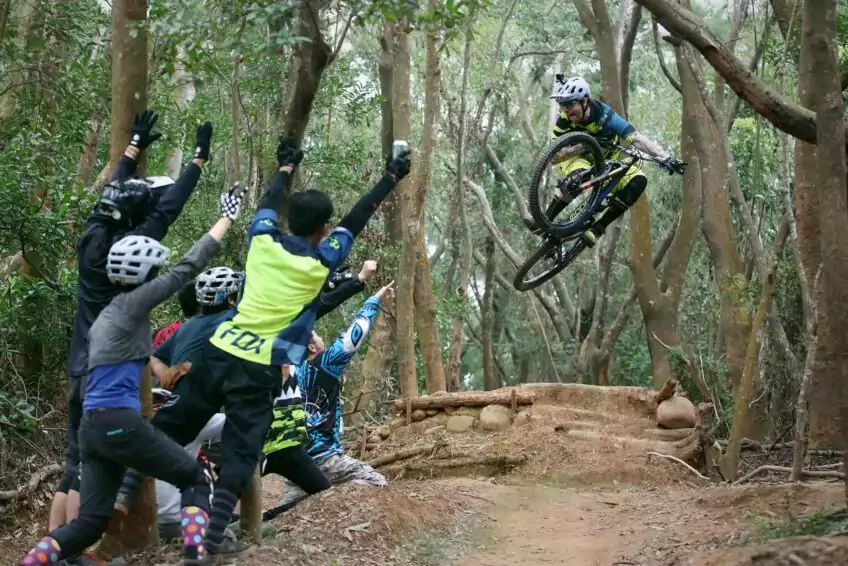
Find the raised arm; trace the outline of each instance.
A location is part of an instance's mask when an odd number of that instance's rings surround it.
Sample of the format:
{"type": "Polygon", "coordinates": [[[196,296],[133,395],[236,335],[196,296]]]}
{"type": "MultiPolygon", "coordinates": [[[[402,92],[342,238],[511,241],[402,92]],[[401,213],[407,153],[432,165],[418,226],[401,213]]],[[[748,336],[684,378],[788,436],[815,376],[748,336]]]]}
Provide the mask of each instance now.
{"type": "Polygon", "coordinates": [[[138,160],[138,155],[150,145],[161,137],[162,133],[153,133],[152,130],[158,119],[158,114],[151,110],[145,110],[144,112],[137,114],[133,121],[131,139],[112,176],[110,182],[120,181],[131,177],[135,172],[138,160]]]}
{"type": "Polygon", "coordinates": [[[367,300],[356,314],[352,323],[334,342],[331,346],[321,354],[318,364],[326,372],[336,378],[340,378],[346,366],[354,356],[361,345],[365,343],[379,313],[381,301],[393,296],[393,281],[367,300]]]}
{"type": "Polygon", "coordinates": [[[377,262],[373,260],[365,261],[359,274],[355,277],[350,277],[339,282],[330,290],[321,293],[320,298],[320,306],[317,315],[318,320],[332,311],[355,295],[364,290],[365,284],[377,271],[377,262]]]}
{"type": "Polygon", "coordinates": [[[167,189],[158,202],[153,212],[132,231],[136,234],[144,235],[157,240],[163,239],[169,228],[178,218],[196,186],[202,173],[202,167],[209,158],[213,130],[211,122],[207,122],[198,128],[196,136],[195,151],[195,156],[191,163],[187,165],[173,185],[167,189]]]}
{"type": "Polygon", "coordinates": [[[130,315],[145,316],[154,308],[174,294],[187,282],[193,278],[208,265],[212,257],[220,251],[220,243],[238,215],[243,195],[237,182],[230,190],[220,196],[220,218],[216,223],[189,251],[180,262],[165,274],[140,286],[131,292],[123,295],[124,308],[130,315]]]}
{"type": "Polygon", "coordinates": [[[354,239],[361,232],[379,206],[399,182],[409,173],[411,165],[411,153],[407,151],[388,163],[386,173],[369,192],[362,196],[347,214],[339,222],[338,227],[348,230],[354,239]]]}
{"type": "Polygon", "coordinates": [[[261,211],[265,209],[272,210],[278,214],[281,210],[291,178],[292,174],[299,164],[303,157],[303,152],[297,150],[293,140],[284,136],[280,136],[277,150],[277,159],[279,168],[266,192],[259,203],[258,210],[261,211]]]}

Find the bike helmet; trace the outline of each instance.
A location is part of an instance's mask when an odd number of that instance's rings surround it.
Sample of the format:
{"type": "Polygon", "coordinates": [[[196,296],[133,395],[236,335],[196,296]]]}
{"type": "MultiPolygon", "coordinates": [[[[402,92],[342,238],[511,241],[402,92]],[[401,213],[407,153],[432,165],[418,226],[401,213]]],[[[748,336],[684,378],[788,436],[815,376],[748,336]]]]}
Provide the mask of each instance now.
{"type": "Polygon", "coordinates": [[[589,85],[582,77],[572,77],[564,81],[558,80],[556,84],[551,98],[555,99],[559,103],[565,103],[572,102],[576,100],[581,100],[585,97],[591,98],[591,90],[589,85]]]}
{"type": "Polygon", "coordinates": [[[156,176],[147,178],[132,178],[109,183],[105,188],[94,209],[94,216],[132,223],[132,218],[141,215],[145,216],[164,191],[175,182],[168,176],[156,176]]]}
{"type": "Polygon", "coordinates": [[[171,251],[156,240],[143,236],[131,235],[123,238],[111,246],[107,258],[106,268],[109,279],[114,283],[122,285],[137,285],[143,283],[154,270],[162,266],[171,251]]]}
{"type": "Polygon", "coordinates": [[[211,268],[205,271],[198,276],[195,286],[196,297],[199,304],[203,306],[219,306],[224,304],[229,296],[239,292],[244,280],[244,274],[240,272],[236,272],[228,267],[222,266],[211,268]]]}
{"type": "Polygon", "coordinates": [[[328,292],[334,289],[339,285],[354,277],[350,270],[350,266],[348,264],[341,266],[328,277],[322,289],[322,292],[328,292]]]}

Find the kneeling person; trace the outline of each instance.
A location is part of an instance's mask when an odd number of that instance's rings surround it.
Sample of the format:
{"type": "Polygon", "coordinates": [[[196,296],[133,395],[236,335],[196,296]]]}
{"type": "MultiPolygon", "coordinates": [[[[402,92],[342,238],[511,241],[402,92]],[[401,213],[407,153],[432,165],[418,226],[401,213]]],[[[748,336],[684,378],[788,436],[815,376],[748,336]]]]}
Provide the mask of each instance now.
{"type": "MultiPolygon", "coordinates": [[[[393,281],[367,300],[356,314],[351,325],[327,348],[319,335],[313,332],[306,360],[295,369],[299,389],[305,398],[305,410],[309,437],[305,450],[334,486],[352,480],[371,484],[380,487],[388,486],[385,478],[365,463],[345,454],[341,442],[343,427],[340,397],[340,383],[344,370],[360,346],[365,342],[379,312],[381,301],[391,297],[393,290],[393,281]]],[[[289,480],[285,480],[282,505],[265,513],[263,519],[268,520],[309,495],[289,480]]],[[[280,473],[274,451],[268,454],[266,445],[266,460],[263,465],[263,474],[280,473]]],[[[269,433],[274,431],[273,424],[269,433]]]]}

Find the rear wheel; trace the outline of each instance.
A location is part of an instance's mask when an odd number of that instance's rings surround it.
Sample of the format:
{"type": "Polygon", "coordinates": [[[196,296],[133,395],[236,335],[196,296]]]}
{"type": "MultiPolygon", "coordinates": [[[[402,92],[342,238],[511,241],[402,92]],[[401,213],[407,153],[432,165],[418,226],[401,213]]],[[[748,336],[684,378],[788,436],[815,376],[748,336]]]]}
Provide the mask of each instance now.
{"type": "Polygon", "coordinates": [[[551,166],[555,156],[562,150],[582,144],[586,150],[579,155],[590,162],[589,174],[581,170],[570,173],[567,178],[559,179],[560,184],[598,175],[603,169],[605,162],[601,148],[593,136],[582,132],[571,132],[554,139],[538,158],[533,170],[528,195],[529,210],[537,226],[546,233],[558,237],[569,237],[581,232],[585,227],[586,221],[591,217],[600,187],[597,182],[579,193],[558,216],[562,221],[551,220],[543,213],[553,196],[557,182],[551,166]]]}
{"type": "Polygon", "coordinates": [[[528,291],[550,280],[575,260],[586,247],[584,242],[580,238],[565,240],[564,241],[552,238],[546,238],[542,243],[518,270],[513,282],[514,287],[519,291],[528,291]]]}

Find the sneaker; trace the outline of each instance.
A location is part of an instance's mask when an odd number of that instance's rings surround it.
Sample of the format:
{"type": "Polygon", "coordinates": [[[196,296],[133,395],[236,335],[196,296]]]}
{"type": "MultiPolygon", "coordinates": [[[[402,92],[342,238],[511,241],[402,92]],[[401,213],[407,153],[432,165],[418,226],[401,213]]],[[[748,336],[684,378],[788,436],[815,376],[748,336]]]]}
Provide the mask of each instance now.
{"type": "Polygon", "coordinates": [[[202,559],[189,557],[183,558],[183,566],[214,566],[225,563],[227,557],[240,553],[248,549],[251,545],[227,538],[225,538],[215,553],[208,552],[202,559]]]}
{"type": "Polygon", "coordinates": [[[596,223],[581,234],[581,239],[587,247],[591,248],[594,247],[597,242],[604,232],[604,228],[596,223]]]}

